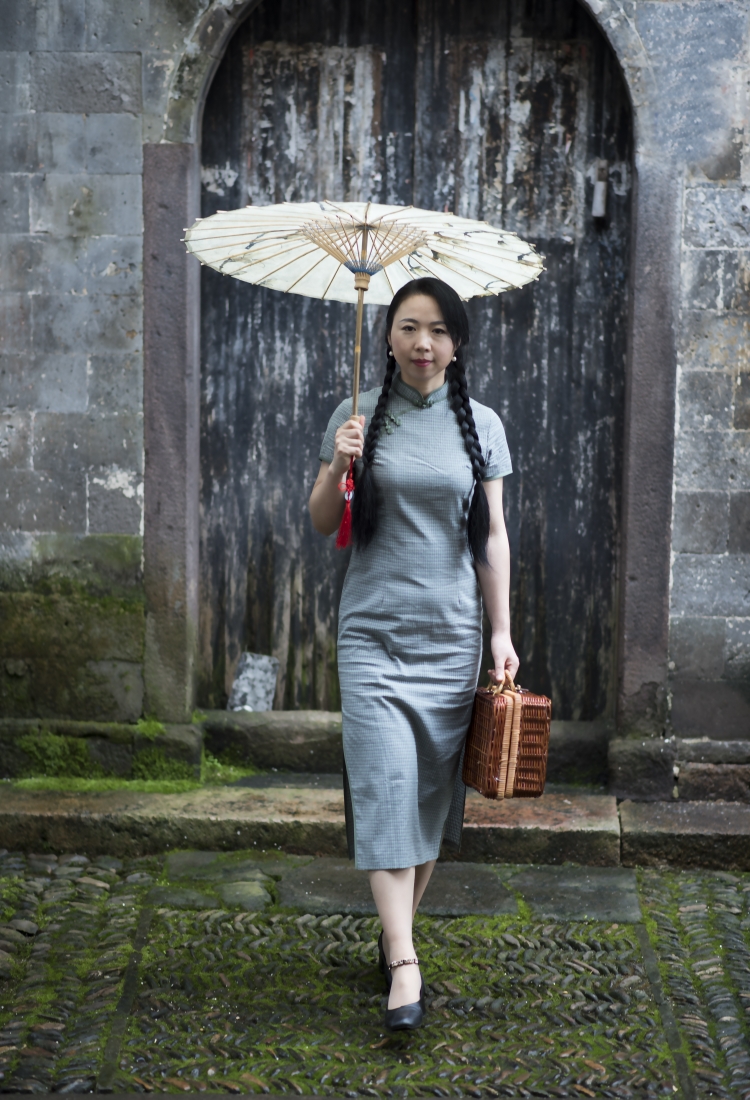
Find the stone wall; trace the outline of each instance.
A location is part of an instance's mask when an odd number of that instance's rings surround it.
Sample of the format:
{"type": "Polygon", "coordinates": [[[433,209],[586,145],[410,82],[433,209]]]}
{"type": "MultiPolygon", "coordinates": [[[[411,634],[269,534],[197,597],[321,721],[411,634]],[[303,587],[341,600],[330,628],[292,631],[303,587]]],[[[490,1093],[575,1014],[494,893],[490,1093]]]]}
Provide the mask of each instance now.
{"type": "Polygon", "coordinates": [[[748,83],[748,9],[723,5],[712,25],[713,46],[709,68],[722,78],[722,98],[703,89],[692,100],[698,117],[720,123],[712,140],[687,141],[682,225],[681,296],[677,338],[678,364],[670,622],[670,659],[671,727],[678,736],[722,739],[750,737],[750,297],[750,150],[746,100],[742,94],[748,83]]]}
{"type": "MultiPolygon", "coordinates": [[[[113,5],[109,0],[4,0],[0,13],[0,562],[0,714],[131,721],[149,707],[179,721],[190,697],[191,658],[175,651],[191,645],[189,559],[196,538],[188,530],[170,545],[167,531],[152,566],[142,541],[149,538],[148,484],[144,486],[143,261],[143,145],[158,159],[166,141],[186,150],[199,139],[200,109],[206,85],[248,0],[151,0],[150,4],[113,5]],[[164,681],[163,704],[143,702],[149,678],[164,681]]],[[[657,477],[672,480],[672,353],[679,355],[671,587],[667,598],[667,569],[651,561],[668,553],[670,516],[641,478],[626,485],[622,690],[626,730],[660,731],[670,696],[674,729],[682,736],[740,737],[750,720],[750,483],[750,368],[748,358],[747,182],[748,0],[582,0],[618,52],[634,101],[639,199],[634,265],[633,380],[640,377],[650,295],[656,324],[674,325],[674,337],[652,354],[664,357],[660,394],[631,393],[630,404],[659,405],[662,428],[653,432],[644,419],[629,428],[631,453],[660,433],[657,477]],[[666,621],[671,625],[667,673],[666,621]]],[[[171,493],[181,515],[198,491],[186,482],[171,493]]],[[[152,451],[160,431],[160,410],[151,425],[152,451]]],[[[171,446],[174,424],[165,422],[162,434],[171,446]]],[[[154,496],[153,524],[158,525],[159,495],[154,496]]],[[[151,207],[158,224],[160,196],[151,207]]]]}

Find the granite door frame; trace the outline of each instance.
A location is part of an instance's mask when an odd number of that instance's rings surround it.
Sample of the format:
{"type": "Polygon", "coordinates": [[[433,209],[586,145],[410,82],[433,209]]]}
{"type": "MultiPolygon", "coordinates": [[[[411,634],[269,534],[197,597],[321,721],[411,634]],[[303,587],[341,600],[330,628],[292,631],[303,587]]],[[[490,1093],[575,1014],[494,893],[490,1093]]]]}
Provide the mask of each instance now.
{"type": "MultiPolygon", "coordinates": [[[[173,73],[161,141],[144,146],[144,411],[145,433],[144,574],[147,609],[145,668],[146,712],[175,722],[189,717],[193,704],[198,620],[200,292],[199,267],[181,244],[182,231],[199,214],[201,118],[209,86],[234,30],[261,0],[213,1],[194,30],[173,73]]],[[[618,614],[618,730],[625,734],[658,735],[664,728],[667,704],[668,629],[676,359],[675,326],[678,287],[681,174],[666,158],[654,132],[653,115],[658,98],[649,58],[625,5],[617,0],[578,0],[598,25],[620,65],[632,104],[635,157],[625,422],[620,595],[618,614]]]]}

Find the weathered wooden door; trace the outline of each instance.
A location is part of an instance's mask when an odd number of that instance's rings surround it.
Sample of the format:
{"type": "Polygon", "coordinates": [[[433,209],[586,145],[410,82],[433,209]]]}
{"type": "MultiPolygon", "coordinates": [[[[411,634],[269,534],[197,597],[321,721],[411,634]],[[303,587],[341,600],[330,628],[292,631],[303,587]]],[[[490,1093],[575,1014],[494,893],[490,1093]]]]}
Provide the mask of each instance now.
{"type": "MultiPolygon", "coordinates": [[[[470,391],[499,412],[505,425],[516,472],[506,480],[506,511],[513,557],[513,625],[523,683],[551,694],[559,718],[590,718],[609,712],[613,706],[631,166],[631,121],[625,90],[612,53],[576,0],[386,0],[365,4],[342,0],[263,0],[235,35],[209,94],[203,126],[203,215],[243,205],[324,198],[402,203],[486,219],[532,240],[546,257],[547,273],[532,287],[468,304],[472,330],[470,391]],[[609,182],[605,218],[591,217],[595,179],[609,182]]],[[[201,702],[222,706],[241,649],[273,653],[282,661],[276,706],[337,708],[336,609],[348,557],[313,531],[306,508],[326,419],[350,388],[354,308],[251,287],[204,269],[202,287],[202,383],[201,702]]],[[[384,368],[382,308],[367,310],[364,350],[364,386],[380,385],[384,368]]]]}

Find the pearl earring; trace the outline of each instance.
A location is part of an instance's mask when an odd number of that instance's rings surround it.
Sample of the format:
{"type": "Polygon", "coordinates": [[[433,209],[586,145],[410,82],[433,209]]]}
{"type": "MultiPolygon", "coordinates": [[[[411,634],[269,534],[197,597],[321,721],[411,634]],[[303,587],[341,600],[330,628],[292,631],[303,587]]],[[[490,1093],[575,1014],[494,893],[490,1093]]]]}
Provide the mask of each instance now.
{"type": "Polygon", "coordinates": [[[452,362],[456,362],[457,360],[456,356],[454,355],[452,358],[452,362]]]}
{"type": "Polygon", "coordinates": [[[389,349],[388,353],[388,357],[392,357],[393,355],[393,353],[391,349],[389,349]]]}

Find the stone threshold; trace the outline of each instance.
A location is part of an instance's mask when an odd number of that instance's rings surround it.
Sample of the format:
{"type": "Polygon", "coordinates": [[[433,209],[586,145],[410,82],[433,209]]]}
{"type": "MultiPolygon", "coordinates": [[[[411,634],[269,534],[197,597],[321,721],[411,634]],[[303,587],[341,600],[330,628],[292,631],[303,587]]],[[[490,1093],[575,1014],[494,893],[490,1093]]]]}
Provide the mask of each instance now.
{"type": "MultiPolygon", "coordinates": [[[[343,794],[339,788],[295,787],[212,787],[179,794],[153,794],[118,790],[94,793],[4,790],[0,810],[0,847],[33,851],[74,851],[92,855],[132,856],[188,848],[222,850],[279,849],[290,853],[347,857],[343,794]]],[[[491,802],[470,791],[467,799],[461,861],[558,864],[568,861],[595,866],[617,866],[620,862],[620,829],[615,799],[608,795],[548,793],[541,798],[491,802]]]]}
{"type": "MultiPolygon", "coordinates": [[[[91,855],[135,856],[189,847],[226,851],[255,848],[308,855],[346,857],[343,793],[331,786],[296,786],[251,788],[205,788],[182,794],[153,794],[118,791],[91,793],[4,790],[0,811],[0,847],[37,851],[78,851],[91,855]]],[[[462,853],[444,852],[447,859],[488,863],[559,864],[570,862],[591,866],[652,865],[750,870],[750,805],[721,802],[623,802],[618,809],[613,796],[571,792],[548,792],[541,798],[492,802],[468,792],[462,853]]]]}

